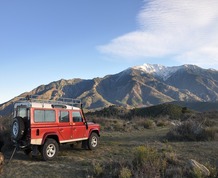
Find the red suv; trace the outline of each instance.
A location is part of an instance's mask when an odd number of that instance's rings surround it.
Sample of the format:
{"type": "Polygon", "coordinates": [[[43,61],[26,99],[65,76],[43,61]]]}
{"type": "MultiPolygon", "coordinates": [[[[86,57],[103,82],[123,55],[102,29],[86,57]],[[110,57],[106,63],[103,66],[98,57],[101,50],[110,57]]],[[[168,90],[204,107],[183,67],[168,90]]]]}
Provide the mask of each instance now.
{"type": "Polygon", "coordinates": [[[16,146],[23,150],[27,154],[31,153],[36,156],[40,152],[44,160],[52,160],[58,153],[60,144],[69,144],[82,143],[82,146],[91,150],[96,149],[98,145],[98,140],[100,136],[100,125],[86,121],[80,100],[76,100],[72,99],[64,98],[60,101],[34,99],[33,97],[27,96],[25,100],[20,100],[14,104],[14,117],[12,127],[12,139],[16,146]],[[79,104],[81,105],[81,107],[74,107],[79,104]]]}

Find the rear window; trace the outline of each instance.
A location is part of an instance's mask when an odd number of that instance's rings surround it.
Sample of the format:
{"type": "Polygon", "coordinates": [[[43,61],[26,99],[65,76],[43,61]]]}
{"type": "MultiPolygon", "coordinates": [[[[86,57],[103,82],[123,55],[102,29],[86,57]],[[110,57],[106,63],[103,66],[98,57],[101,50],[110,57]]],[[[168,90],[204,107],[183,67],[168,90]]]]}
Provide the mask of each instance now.
{"type": "Polygon", "coordinates": [[[18,107],[17,110],[17,116],[20,117],[24,117],[22,118],[27,117],[27,108],[23,107],[18,107]]]}
{"type": "Polygon", "coordinates": [[[34,121],[37,122],[55,122],[55,111],[53,110],[34,110],[34,121]]]}

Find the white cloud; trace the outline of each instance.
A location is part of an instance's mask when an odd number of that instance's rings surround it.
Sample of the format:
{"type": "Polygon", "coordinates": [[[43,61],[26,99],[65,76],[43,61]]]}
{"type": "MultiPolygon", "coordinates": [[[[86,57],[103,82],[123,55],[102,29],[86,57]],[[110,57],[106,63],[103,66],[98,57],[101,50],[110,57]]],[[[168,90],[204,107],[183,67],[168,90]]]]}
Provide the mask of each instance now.
{"type": "Polygon", "coordinates": [[[218,0],[151,0],[145,2],[144,6],[138,15],[137,19],[139,24],[139,28],[136,31],[128,33],[114,39],[107,44],[99,46],[98,49],[103,53],[120,57],[124,59],[133,60],[139,59],[160,58],[164,59],[168,56],[174,56],[174,60],[184,61],[180,63],[191,63],[205,65],[210,61],[214,67],[215,64],[218,68],[218,0]]]}

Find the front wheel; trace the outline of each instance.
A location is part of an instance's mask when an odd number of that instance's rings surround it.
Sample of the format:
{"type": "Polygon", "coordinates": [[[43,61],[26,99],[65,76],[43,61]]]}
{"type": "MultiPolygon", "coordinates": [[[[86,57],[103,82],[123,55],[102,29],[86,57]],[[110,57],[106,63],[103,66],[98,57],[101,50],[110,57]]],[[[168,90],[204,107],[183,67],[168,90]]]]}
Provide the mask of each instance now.
{"type": "Polygon", "coordinates": [[[53,139],[49,139],[51,138],[47,139],[43,146],[42,147],[41,152],[43,160],[48,161],[54,159],[57,155],[59,150],[59,146],[57,142],[53,139]]]}
{"type": "Polygon", "coordinates": [[[88,148],[91,150],[93,150],[97,148],[98,144],[98,135],[97,134],[93,132],[90,136],[88,140],[88,148]]]}

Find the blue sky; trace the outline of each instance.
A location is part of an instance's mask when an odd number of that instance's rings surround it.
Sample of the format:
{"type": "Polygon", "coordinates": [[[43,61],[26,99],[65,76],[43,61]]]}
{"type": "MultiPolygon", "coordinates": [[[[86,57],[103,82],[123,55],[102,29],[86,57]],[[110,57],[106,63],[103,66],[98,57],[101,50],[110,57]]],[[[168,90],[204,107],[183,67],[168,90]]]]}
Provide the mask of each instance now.
{"type": "Polygon", "coordinates": [[[218,4],[217,0],[199,0],[199,1],[187,0],[93,0],[0,0],[0,81],[1,85],[0,90],[0,104],[24,92],[29,91],[42,84],[46,84],[61,79],[69,79],[76,78],[91,79],[95,77],[102,77],[108,74],[112,74],[117,73],[131,66],[141,65],[145,63],[160,64],[168,66],[172,66],[184,64],[195,64],[207,68],[213,68],[218,69],[218,4]]]}

